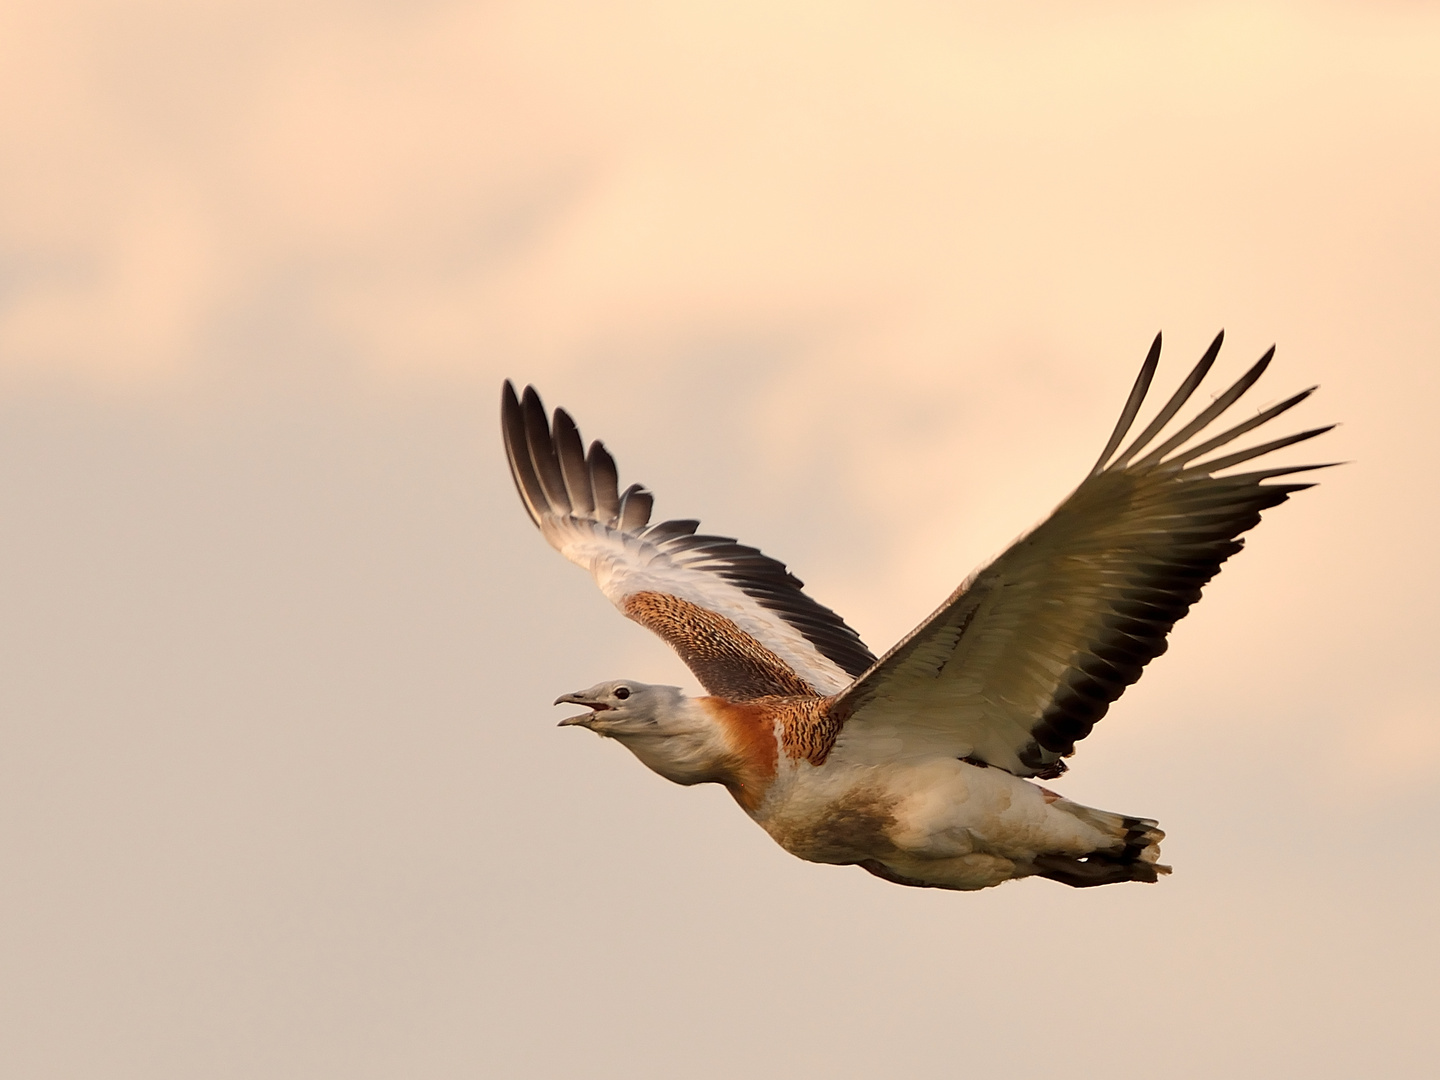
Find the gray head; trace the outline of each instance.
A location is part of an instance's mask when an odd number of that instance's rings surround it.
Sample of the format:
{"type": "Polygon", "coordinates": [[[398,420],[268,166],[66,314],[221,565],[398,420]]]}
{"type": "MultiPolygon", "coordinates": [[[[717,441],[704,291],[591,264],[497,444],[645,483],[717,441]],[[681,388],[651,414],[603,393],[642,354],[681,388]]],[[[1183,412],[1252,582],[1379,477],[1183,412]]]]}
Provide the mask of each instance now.
{"type": "Polygon", "coordinates": [[[665,721],[682,708],[687,697],[676,687],[651,685],[636,681],[623,679],[599,683],[584,691],[562,695],[554,704],[571,703],[589,707],[593,711],[563,720],[559,726],[583,726],[603,736],[612,737],[631,735],[664,734],[669,726],[665,721]]]}
{"type": "Polygon", "coordinates": [[[651,685],[632,680],[618,680],[599,683],[586,690],[561,696],[556,702],[588,706],[592,711],[560,721],[560,726],[583,726],[601,735],[617,739],[650,768],[676,783],[691,784],[717,779],[723,762],[731,755],[727,745],[708,713],[676,687],[651,685]]]}

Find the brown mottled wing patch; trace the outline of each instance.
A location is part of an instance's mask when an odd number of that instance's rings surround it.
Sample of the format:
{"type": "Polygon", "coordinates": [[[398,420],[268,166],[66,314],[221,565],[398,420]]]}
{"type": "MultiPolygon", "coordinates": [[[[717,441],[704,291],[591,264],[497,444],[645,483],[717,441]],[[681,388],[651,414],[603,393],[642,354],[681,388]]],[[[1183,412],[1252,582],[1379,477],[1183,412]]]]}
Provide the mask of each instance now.
{"type": "Polygon", "coordinates": [[[843,723],[835,753],[854,760],[888,759],[899,753],[930,753],[973,758],[1023,776],[1058,776],[1066,757],[1151,660],[1165,650],[1167,633],[1200,597],[1202,588],[1243,545],[1238,536],[1259,522],[1261,512],[1311,484],[1261,482],[1320,466],[1279,467],[1220,477],[1215,473],[1330,430],[1317,428],[1197,463],[1198,459],[1288,410],[1310,394],[1305,390],[1208,439],[1201,433],[1253,384],[1269,363],[1271,352],[1158,447],[1150,445],[1194,391],[1218,353],[1220,337],[1140,436],[1114,456],[1137,414],[1159,357],[1158,337],[1111,439],[1092,473],[1048,519],[960,587],[937,612],[836,699],[834,713],[843,723]]]}
{"type": "Polygon", "coordinates": [[[833,746],[841,725],[838,716],[832,707],[833,698],[811,698],[799,700],[790,700],[781,705],[781,742],[786,755],[793,760],[805,760],[816,766],[823,764],[833,746]]]}
{"type": "Polygon", "coordinates": [[[673,596],[655,592],[643,592],[626,597],[621,608],[627,616],[669,642],[708,692],[735,702],[776,695],[815,695],[815,690],[802,680],[792,669],[728,618],[673,596]]]}

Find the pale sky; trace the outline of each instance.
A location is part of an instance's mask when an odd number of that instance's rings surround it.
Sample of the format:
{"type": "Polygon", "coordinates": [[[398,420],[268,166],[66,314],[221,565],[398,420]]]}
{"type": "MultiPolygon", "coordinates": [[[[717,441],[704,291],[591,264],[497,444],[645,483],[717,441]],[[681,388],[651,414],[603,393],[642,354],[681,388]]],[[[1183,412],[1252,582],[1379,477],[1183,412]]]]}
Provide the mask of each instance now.
{"type": "Polygon", "coordinates": [[[1432,3],[796,3],[105,2],[13,0],[0,6],[0,870],[0,1057],[15,1076],[108,1078],[951,1076],[1418,1078],[1432,1073],[1440,946],[1436,506],[1440,424],[1440,6],[1432,3]],[[1321,383],[1292,426],[1343,425],[1287,459],[1350,461],[1268,517],[1054,786],[1078,801],[1161,820],[1170,879],[1083,891],[1031,880],[973,895],[897,888],[854,869],[807,865],[782,852],[717,789],[678,789],[584,731],[556,730],[555,696],[613,677],[696,685],[663,645],[627,622],[531,528],[506,474],[496,423],[500,380],[532,381],[656,493],[658,516],[693,517],[780,557],[881,652],[1079,481],[1104,442],[1154,331],[1166,332],[1159,388],[1172,387],[1221,326],[1228,331],[1216,386],[1277,344],[1251,409],[1321,383]]]}

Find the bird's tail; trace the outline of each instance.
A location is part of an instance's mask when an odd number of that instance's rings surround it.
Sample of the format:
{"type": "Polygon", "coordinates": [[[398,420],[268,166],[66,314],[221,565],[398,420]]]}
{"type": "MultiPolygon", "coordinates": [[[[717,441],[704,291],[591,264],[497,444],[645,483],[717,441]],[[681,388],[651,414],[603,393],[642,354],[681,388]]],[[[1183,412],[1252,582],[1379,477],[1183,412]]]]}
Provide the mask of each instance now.
{"type": "Polygon", "coordinates": [[[1170,867],[1159,863],[1160,843],[1164,836],[1156,821],[1101,811],[1064,800],[1064,809],[1112,839],[1111,843],[1084,855],[1054,854],[1040,855],[1033,860],[1036,874],[1075,887],[1084,887],[1128,881],[1154,882],[1171,871],[1170,867]]]}

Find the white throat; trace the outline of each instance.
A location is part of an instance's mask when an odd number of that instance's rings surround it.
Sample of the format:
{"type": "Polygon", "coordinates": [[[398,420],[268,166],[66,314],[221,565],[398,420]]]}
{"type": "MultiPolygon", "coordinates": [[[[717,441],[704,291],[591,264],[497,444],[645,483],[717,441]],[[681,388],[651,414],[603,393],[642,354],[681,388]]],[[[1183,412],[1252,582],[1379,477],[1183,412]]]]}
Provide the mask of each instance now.
{"type": "Polygon", "coordinates": [[[721,731],[706,709],[698,703],[681,695],[678,700],[657,711],[652,724],[641,730],[619,730],[608,733],[624,745],[648,768],[673,782],[684,785],[720,781],[726,775],[732,752],[721,731]]]}

